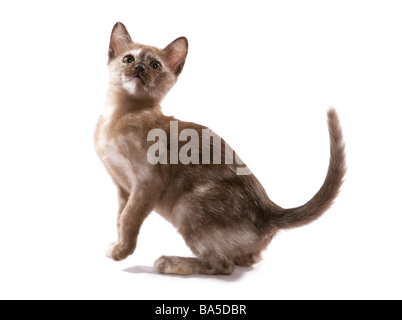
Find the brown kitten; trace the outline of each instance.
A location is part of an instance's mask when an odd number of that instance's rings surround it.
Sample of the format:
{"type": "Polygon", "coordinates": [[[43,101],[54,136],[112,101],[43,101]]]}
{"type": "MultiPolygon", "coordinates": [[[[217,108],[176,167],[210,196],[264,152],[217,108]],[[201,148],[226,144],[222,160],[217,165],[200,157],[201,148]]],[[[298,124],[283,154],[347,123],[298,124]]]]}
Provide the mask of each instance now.
{"type": "Polygon", "coordinates": [[[250,266],[259,261],[262,252],[279,230],[302,226],[320,217],[330,206],[338,194],[346,170],[343,138],[338,116],[333,108],[328,111],[328,122],[331,147],[329,169],[323,185],[316,195],[304,205],[293,209],[283,209],[272,202],[259,182],[248,170],[225,141],[205,127],[194,123],[184,122],[161,114],[160,102],[175,83],[184,66],[188,47],[186,38],[179,38],[162,50],[133,42],[124,25],[118,22],[114,27],[111,35],[109,53],[110,86],[105,110],[99,120],[95,134],[96,151],[117,186],[119,203],[117,224],[118,230],[118,241],[109,248],[107,255],[117,261],[122,260],[134,252],[140,228],[145,218],[154,210],[174,225],[196,257],[190,258],[161,256],[153,266],[162,273],[189,274],[232,274],[235,265],[250,266]]]}

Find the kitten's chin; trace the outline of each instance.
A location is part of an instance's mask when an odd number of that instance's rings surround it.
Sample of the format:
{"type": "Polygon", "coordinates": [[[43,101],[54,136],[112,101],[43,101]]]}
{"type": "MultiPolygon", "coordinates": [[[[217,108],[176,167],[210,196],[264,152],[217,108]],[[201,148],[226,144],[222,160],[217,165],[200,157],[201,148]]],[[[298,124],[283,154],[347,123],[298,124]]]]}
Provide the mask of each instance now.
{"type": "Polygon", "coordinates": [[[143,80],[139,77],[133,77],[132,79],[124,81],[122,85],[122,86],[130,95],[134,95],[139,93],[139,91],[143,91],[140,89],[144,89],[145,84],[143,80]]]}
{"type": "Polygon", "coordinates": [[[141,87],[144,86],[145,88],[145,81],[139,76],[135,76],[128,79],[124,80],[124,84],[127,86],[141,87]]]}

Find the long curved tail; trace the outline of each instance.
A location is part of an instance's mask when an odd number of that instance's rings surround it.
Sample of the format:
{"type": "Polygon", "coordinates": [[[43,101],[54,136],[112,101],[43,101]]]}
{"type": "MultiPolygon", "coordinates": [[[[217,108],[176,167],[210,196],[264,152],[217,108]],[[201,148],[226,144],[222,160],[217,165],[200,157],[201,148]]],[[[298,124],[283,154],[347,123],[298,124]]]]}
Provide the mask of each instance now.
{"type": "Polygon", "coordinates": [[[299,207],[288,209],[284,209],[272,214],[269,221],[278,228],[283,229],[295,228],[309,223],[320,217],[332,204],[339,192],[346,172],[345,149],[342,132],[338,116],[334,108],[328,109],[328,123],[330,139],[330,160],[326,178],[322,186],[312,199],[305,204],[299,207]]]}

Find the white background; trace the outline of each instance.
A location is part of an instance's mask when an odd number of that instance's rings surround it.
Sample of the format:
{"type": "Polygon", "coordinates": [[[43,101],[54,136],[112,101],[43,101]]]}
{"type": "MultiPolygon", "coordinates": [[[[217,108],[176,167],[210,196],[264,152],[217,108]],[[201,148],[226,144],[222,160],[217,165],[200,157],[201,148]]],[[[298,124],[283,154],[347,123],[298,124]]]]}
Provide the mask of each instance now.
{"type": "Polygon", "coordinates": [[[402,275],[401,143],[402,73],[402,5],[396,1],[113,1],[1,1],[0,9],[0,298],[77,299],[401,299],[402,275]],[[190,45],[187,62],[178,83],[163,103],[164,113],[207,125],[227,140],[263,184],[272,200],[284,207],[298,206],[309,200],[324,182],[329,154],[326,111],[330,105],[338,109],[347,145],[348,176],[335,205],[322,218],[310,225],[279,234],[264,253],[264,260],[252,268],[239,268],[229,277],[190,276],[186,277],[159,275],[152,270],[153,261],[161,255],[191,255],[190,251],[171,225],[154,213],[144,223],[135,253],[125,261],[117,263],[104,257],[104,249],[109,242],[116,240],[115,221],[117,202],[113,184],[95,154],[93,143],[94,126],[103,108],[107,85],[107,51],[111,29],[116,21],[124,22],[136,42],[164,47],[179,36],[187,36],[190,45]]]}

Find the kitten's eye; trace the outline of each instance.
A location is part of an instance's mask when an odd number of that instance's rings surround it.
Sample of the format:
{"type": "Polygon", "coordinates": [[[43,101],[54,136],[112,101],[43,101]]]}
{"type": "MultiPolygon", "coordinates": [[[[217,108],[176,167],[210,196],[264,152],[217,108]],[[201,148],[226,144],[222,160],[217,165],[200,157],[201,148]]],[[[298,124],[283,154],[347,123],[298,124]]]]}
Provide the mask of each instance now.
{"type": "Polygon", "coordinates": [[[154,69],[157,70],[161,70],[161,68],[162,68],[160,63],[158,62],[153,62],[149,65],[154,69]]]}
{"type": "Polygon", "coordinates": [[[126,56],[123,58],[123,63],[127,63],[129,64],[134,62],[134,57],[130,55],[126,56]]]}

